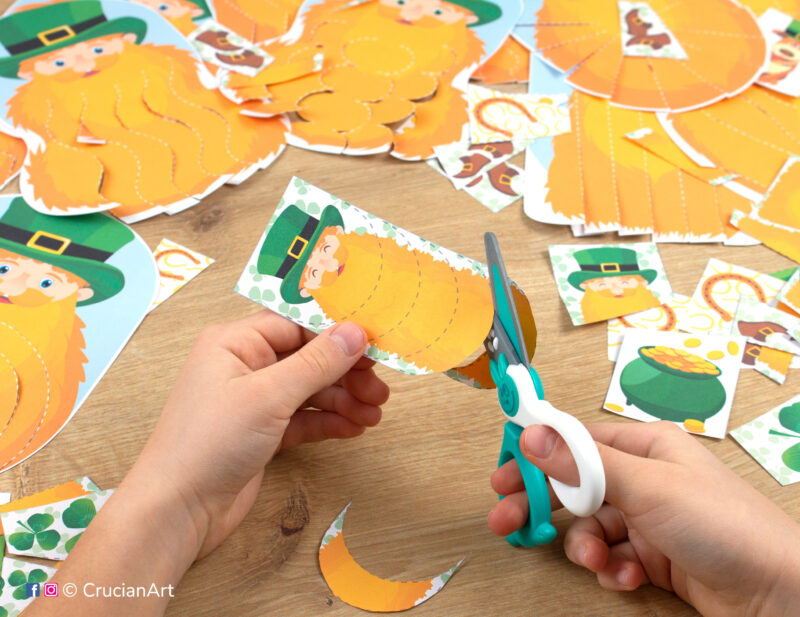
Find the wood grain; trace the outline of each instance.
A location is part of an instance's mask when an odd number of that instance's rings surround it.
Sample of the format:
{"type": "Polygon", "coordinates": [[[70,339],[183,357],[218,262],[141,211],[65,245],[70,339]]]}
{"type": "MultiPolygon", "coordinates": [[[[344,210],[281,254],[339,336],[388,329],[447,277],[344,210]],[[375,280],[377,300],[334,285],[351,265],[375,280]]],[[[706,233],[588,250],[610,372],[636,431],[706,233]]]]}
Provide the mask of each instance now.
{"type": "MultiPolygon", "coordinates": [[[[503,421],[494,393],[476,391],[441,376],[409,377],[378,367],[393,391],[381,424],[357,440],[302,446],[279,455],[269,467],[259,499],[249,516],[223,546],[190,569],[167,613],[171,616],[347,616],[363,614],[332,596],[319,572],[315,555],[323,532],[345,503],[354,500],[344,528],[349,548],[360,563],[375,574],[400,580],[433,576],[468,554],[470,558],[442,593],[414,610],[415,617],[430,615],[578,616],[655,617],[696,615],[695,611],[667,592],[649,587],[627,594],[602,591],[591,574],[567,562],[560,543],[569,516],[559,512],[555,519],[561,535],[552,545],[534,549],[515,549],[489,531],[485,517],[497,500],[488,483],[499,453],[503,421]]],[[[22,496],[82,475],[89,475],[103,488],[116,486],[129,469],[150,432],[194,337],[206,324],[239,318],[261,308],[231,291],[290,178],[295,174],[366,210],[451,249],[484,260],[482,233],[490,229],[498,235],[509,272],[532,299],[540,334],[535,361],[551,403],[587,422],[618,420],[601,409],[613,367],[606,357],[606,325],[573,327],[559,298],[547,258],[548,243],[576,243],[567,228],[541,225],[524,216],[520,202],[495,215],[422,163],[404,163],[385,155],[361,158],[324,155],[291,148],[270,168],[237,187],[224,187],[195,207],[176,216],[160,216],[134,226],[152,248],[165,236],[214,258],[218,261],[149,316],[72,421],[45,449],[1,477],[0,488],[22,496]]],[[[729,248],[716,245],[661,245],[661,253],[675,292],[691,294],[710,256],[768,272],[791,266],[790,262],[765,247],[729,248]]],[[[800,519],[800,485],[782,488],[730,438],[720,441],[698,438],[703,445],[794,517],[800,519]]],[[[800,392],[800,375],[794,373],[782,388],[751,370],[742,374],[731,417],[731,427],[739,426],[800,392]]]]}

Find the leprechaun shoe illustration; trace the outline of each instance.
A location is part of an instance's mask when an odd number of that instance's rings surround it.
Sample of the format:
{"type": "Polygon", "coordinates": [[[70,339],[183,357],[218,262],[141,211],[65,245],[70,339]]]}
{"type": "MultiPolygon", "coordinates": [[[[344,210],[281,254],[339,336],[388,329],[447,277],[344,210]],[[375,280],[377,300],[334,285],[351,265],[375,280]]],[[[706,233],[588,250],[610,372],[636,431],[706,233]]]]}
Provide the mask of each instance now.
{"type": "Polygon", "coordinates": [[[360,324],[367,332],[369,343],[383,351],[396,354],[404,361],[434,372],[450,369],[463,361],[480,346],[490,326],[493,308],[488,280],[471,269],[458,269],[426,252],[401,245],[392,237],[380,237],[361,231],[347,231],[339,210],[333,206],[324,207],[318,219],[290,204],[272,224],[260,249],[256,267],[257,273],[281,279],[280,296],[289,304],[317,303],[322,317],[336,321],[350,320],[360,324]]]}
{"type": "Polygon", "coordinates": [[[85,380],[84,367],[87,361],[83,331],[85,324],[76,313],[76,308],[101,303],[116,295],[125,286],[125,277],[118,268],[106,262],[135,238],[131,230],[112,218],[99,214],[82,217],[52,217],[35,212],[20,198],[15,198],[0,219],[0,368],[0,395],[3,399],[0,440],[0,471],[16,464],[34,452],[57,433],[73,413],[79,386],[85,380]]]}

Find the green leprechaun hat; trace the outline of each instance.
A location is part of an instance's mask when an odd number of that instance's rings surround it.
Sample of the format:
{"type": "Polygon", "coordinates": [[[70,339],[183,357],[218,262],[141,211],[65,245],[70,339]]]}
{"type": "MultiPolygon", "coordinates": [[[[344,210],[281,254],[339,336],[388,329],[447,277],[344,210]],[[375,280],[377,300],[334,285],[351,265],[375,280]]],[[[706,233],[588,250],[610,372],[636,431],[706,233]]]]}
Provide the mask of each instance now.
{"type": "Polygon", "coordinates": [[[657,272],[652,269],[641,270],[638,264],[636,251],[631,249],[615,247],[601,247],[581,250],[574,253],[574,257],[580,267],[580,271],[572,272],[568,278],[568,283],[577,289],[581,289],[580,284],[588,280],[618,276],[629,276],[638,275],[643,277],[650,284],[656,278],[657,272]]]}
{"type": "Polygon", "coordinates": [[[300,280],[308,259],[324,229],[333,226],[345,226],[339,210],[333,206],[325,207],[319,219],[312,217],[293,204],[282,211],[269,230],[260,251],[256,266],[257,273],[283,279],[280,289],[281,296],[287,303],[296,304],[312,301],[312,297],[302,297],[299,292],[300,280]]]}
{"type": "Polygon", "coordinates": [[[17,77],[20,63],[29,58],[48,53],[73,44],[98,37],[121,33],[131,33],[136,35],[137,43],[142,41],[146,33],[147,25],[143,20],[133,17],[105,18],[100,2],[92,0],[81,0],[70,2],[60,2],[14,13],[2,18],[0,22],[0,43],[5,49],[9,56],[0,58],[0,76],[12,78],[17,77]]]}
{"type": "Polygon", "coordinates": [[[800,40],[800,21],[793,19],[790,23],[786,28],[784,33],[786,36],[800,40]]]}
{"type": "Polygon", "coordinates": [[[502,16],[502,9],[495,3],[484,0],[446,0],[450,3],[466,9],[473,13],[479,20],[469,25],[469,27],[477,27],[496,20],[502,16]]]}
{"type": "Polygon", "coordinates": [[[78,303],[79,306],[93,304],[113,296],[124,287],[124,274],[117,268],[105,263],[111,256],[134,238],[133,232],[125,225],[103,214],[90,214],[77,217],[50,216],[36,212],[20,197],[16,197],[0,218],[0,249],[4,249],[22,256],[44,262],[72,273],[86,281],[94,292],[91,297],[78,303]]]}

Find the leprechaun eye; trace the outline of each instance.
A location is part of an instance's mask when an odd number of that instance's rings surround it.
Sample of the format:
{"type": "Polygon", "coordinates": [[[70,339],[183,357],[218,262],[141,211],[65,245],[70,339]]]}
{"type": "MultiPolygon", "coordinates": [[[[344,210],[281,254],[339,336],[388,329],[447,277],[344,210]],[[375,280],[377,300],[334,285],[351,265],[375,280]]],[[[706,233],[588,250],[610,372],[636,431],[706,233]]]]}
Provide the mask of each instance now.
{"type": "Polygon", "coordinates": [[[434,15],[442,15],[443,13],[444,12],[440,9],[436,9],[435,11],[434,9],[434,15]]]}
{"type": "Polygon", "coordinates": [[[60,67],[58,68],[64,67],[66,63],[65,62],[63,59],[59,59],[54,61],[55,66],[60,67]]]}
{"type": "Polygon", "coordinates": [[[93,50],[94,53],[99,55],[103,53],[104,52],[104,48],[102,47],[94,47],[93,50]]]}
{"type": "Polygon", "coordinates": [[[397,4],[399,5],[403,5],[405,4],[405,0],[397,0],[397,4]]]}
{"type": "Polygon", "coordinates": [[[44,289],[46,289],[52,286],[53,284],[53,280],[48,278],[44,279],[40,282],[40,287],[44,289]]]}
{"type": "Polygon", "coordinates": [[[162,11],[166,11],[169,8],[167,4],[162,4],[158,6],[158,10],[162,11]]]}
{"type": "Polygon", "coordinates": [[[9,272],[10,268],[8,265],[1,265],[0,268],[0,275],[6,274],[9,272]]]}

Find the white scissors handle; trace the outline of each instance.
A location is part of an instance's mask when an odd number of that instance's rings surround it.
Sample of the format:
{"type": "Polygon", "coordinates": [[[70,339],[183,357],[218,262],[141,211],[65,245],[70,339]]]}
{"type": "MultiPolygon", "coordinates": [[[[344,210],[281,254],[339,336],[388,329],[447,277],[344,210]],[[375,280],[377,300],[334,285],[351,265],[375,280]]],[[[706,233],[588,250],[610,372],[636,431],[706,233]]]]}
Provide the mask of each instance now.
{"type": "Polygon", "coordinates": [[[578,419],[555,408],[549,402],[539,399],[528,371],[523,365],[516,364],[508,366],[507,373],[516,385],[519,398],[519,409],[514,416],[506,416],[515,424],[524,427],[534,424],[549,426],[561,435],[573,456],[579,472],[579,486],[570,486],[550,477],[550,483],[561,502],[574,516],[585,517],[593,515],[604,502],[606,484],[603,464],[597,446],[588,430],[578,419]]]}

